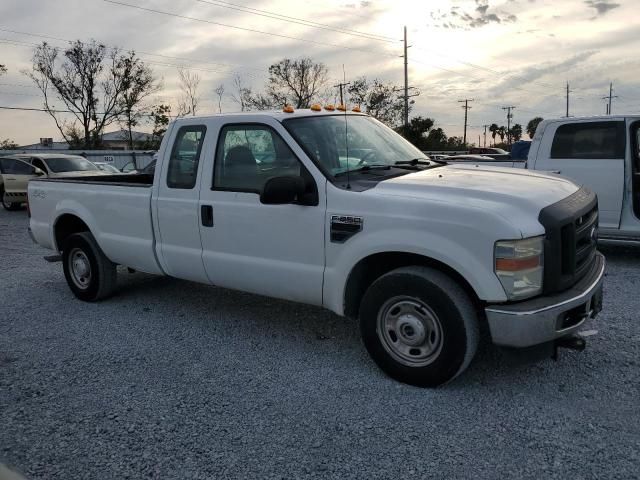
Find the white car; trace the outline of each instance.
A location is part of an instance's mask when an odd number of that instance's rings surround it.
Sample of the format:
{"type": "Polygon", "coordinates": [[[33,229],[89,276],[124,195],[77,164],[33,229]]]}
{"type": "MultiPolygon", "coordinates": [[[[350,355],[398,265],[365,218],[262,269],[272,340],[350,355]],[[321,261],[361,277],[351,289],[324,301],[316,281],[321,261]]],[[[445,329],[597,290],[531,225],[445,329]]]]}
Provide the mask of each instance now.
{"type": "Polygon", "coordinates": [[[377,364],[394,379],[420,386],[435,386],[451,380],[469,365],[479,341],[479,323],[488,322],[494,344],[520,348],[542,344],[583,349],[584,341],[575,333],[601,310],[604,258],[596,249],[598,212],[596,195],[564,178],[521,170],[435,163],[393,131],[367,115],[311,110],[234,114],[176,119],[169,127],[159,151],[155,175],[107,176],[104,181],[37,178],[29,183],[30,230],[36,243],[61,253],[64,274],[71,291],[82,301],[95,301],[108,297],[116,288],[116,264],[142,271],[324,307],[341,316],[358,318],[365,346],[377,364]]]}

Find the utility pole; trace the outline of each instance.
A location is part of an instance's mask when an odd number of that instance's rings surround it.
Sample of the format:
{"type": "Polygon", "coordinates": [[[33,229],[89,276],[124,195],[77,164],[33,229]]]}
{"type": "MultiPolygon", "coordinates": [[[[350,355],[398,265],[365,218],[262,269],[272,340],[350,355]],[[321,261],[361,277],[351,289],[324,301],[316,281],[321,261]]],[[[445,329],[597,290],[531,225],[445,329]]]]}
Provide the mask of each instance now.
{"type": "Polygon", "coordinates": [[[569,97],[570,93],[569,84],[567,81],[566,88],[566,116],[568,119],[569,115],[569,97]]]}
{"type": "Polygon", "coordinates": [[[465,110],[464,127],[464,131],[463,142],[466,146],[467,133],[468,115],[468,110],[473,107],[469,107],[468,103],[474,101],[473,99],[465,99],[463,100],[459,100],[458,103],[464,103],[465,105],[461,107],[465,110]]]}
{"type": "Polygon", "coordinates": [[[478,135],[478,147],[480,147],[481,143],[481,135],[478,135]]]}
{"type": "Polygon", "coordinates": [[[488,125],[483,125],[484,129],[484,138],[483,147],[486,147],[486,143],[487,131],[488,125]]]}
{"type": "Polygon", "coordinates": [[[340,96],[340,103],[341,105],[345,105],[344,102],[343,92],[343,88],[351,84],[349,83],[351,82],[344,82],[333,86],[336,88],[339,88],[340,96]]]}
{"type": "MultiPolygon", "coordinates": [[[[614,98],[618,98],[618,96],[613,96],[613,85],[614,84],[610,83],[610,86],[608,98],[607,115],[611,115],[612,113],[612,99],[614,98]]],[[[607,99],[607,97],[604,98],[607,99]]]]}
{"type": "Polygon", "coordinates": [[[405,132],[408,131],[409,121],[409,96],[408,92],[409,88],[408,83],[408,54],[407,33],[407,28],[408,27],[404,26],[404,122],[405,132]]]}
{"type": "Polygon", "coordinates": [[[508,145],[511,145],[511,133],[510,131],[511,119],[514,115],[510,112],[517,107],[514,106],[505,106],[507,107],[502,107],[502,109],[507,111],[507,137],[508,145]]]}
{"type": "MultiPolygon", "coordinates": [[[[409,125],[409,112],[410,98],[420,95],[420,92],[414,87],[408,85],[408,49],[411,46],[407,44],[407,28],[405,25],[404,30],[404,36],[403,40],[404,46],[404,53],[402,56],[404,60],[404,88],[394,88],[393,92],[403,91],[403,95],[401,97],[404,101],[403,123],[405,132],[408,131],[409,125]],[[408,90],[415,90],[417,92],[410,95],[408,90]]],[[[415,103],[412,100],[411,103],[415,103]]]]}

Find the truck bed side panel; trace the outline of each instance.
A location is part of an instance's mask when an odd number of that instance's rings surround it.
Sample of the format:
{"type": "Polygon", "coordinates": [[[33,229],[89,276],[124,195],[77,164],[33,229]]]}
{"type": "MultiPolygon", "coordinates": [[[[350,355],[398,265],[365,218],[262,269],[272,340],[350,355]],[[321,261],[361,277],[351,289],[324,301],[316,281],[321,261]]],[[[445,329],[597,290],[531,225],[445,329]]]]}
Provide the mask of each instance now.
{"type": "Polygon", "coordinates": [[[146,185],[114,185],[85,182],[36,180],[29,183],[29,202],[32,215],[30,224],[35,239],[43,246],[55,249],[61,248],[56,244],[54,231],[56,223],[63,215],[73,215],[79,218],[87,225],[108,258],[114,262],[144,272],[156,274],[163,274],[156,260],[154,249],[154,237],[150,210],[151,188],[146,185]]]}

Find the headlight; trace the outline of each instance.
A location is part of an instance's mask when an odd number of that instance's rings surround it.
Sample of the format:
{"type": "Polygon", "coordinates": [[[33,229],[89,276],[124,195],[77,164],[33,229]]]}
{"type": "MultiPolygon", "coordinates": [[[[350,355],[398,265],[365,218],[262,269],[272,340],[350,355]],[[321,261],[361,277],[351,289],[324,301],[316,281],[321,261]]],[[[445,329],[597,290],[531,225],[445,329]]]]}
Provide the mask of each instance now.
{"type": "Polygon", "coordinates": [[[509,300],[518,300],[534,296],[542,292],[543,280],[543,270],[544,236],[517,240],[499,241],[495,243],[495,271],[506,293],[509,300]]]}

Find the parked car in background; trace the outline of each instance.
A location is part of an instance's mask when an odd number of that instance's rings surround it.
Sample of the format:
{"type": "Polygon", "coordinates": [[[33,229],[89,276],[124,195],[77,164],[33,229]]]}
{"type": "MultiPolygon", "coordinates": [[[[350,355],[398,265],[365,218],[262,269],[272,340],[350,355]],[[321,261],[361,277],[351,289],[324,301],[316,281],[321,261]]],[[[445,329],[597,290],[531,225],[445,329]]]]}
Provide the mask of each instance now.
{"type": "Polygon", "coordinates": [[[490,147],[471,147],[469,150],[469,154],[488,155],[486,154],[495,155],[495,154],[502,155],[507,155],[510,153],[500,148],[490,147]]]}
{"type": "Polygon", "coordinates": [[[577,331],[601,310],[604,258],[596,249],[598,210],[596,195],[564,178],[519,170],[434,162],[392,130],[366,115],[348,112],[338,114],[310,109],[180,118],[169,124],[159,154],[157,175],[113,175],[102,178],[38,179],[29,183],[30,231],[36,243],[61,253],[63,273],[72,292],[83,301],[96,301],[110,296],[117,285],[117,264],[142,271],[325,307],[339,315],[359,319],[363,342],[376,363],[394,379],[420,386],[436,386],[454,378],[470,364],[479,340],[479,322],[487,322],[493,343],[514,348],[545,344],[552,347],[585,348],[577,331]],[[345,149],[349,129],[359,141],[357,147],[345,149]]]}
{"type": "Polygon", "coordinates": [[[525,163],[525,160],[515,161],[517,160],[512,160],[509,154],[504,155],[500,154],[498,156],[494,157],[487,155],[479,155],[466,154],[462,155],[457,155],[446,157],[440,160],[448,163],[449,164],[474,164],[486,166],[513,167],[523,167],[525,163]]]}
{"type": "Polygon", "coordinates": [[[0,157],[0,197],[3,207],[7,210],[18,210],[22,204],[27,201],[27,189],[28,181],[33,178],[40,175],[44,175],[43,171],[25,161],[14,156],[0,157]]]}
{"type": "Polygon", "coordinates": [[[27,199],[27,185],[30,180],[39,176],[50,178],[74,177],[104,175],[111,173],[101,170],[93,163],[81,156],[60,154],[17,154],[0,157],[1,178],[0,189],[3,207],[8,210],[17,210],[27,199]]]}
{"type": "Polygon", "coordinates": [[[107,173],[98,168],[95,164],[83,157],[78,155],[50,154],[20,154],[15,157],[23,159],[32,165],[44,171],[46,176],[50,178],[63,177],[73,177],[82,176],[101,175],[107,173]]]}
{"type": "Polygon", "coordinates": [[[101,170],[108,173],[117,173],[115,174],[122,173],[122,172],[115,167],[115,166],[110,163],[102,162],[91,162],[95,165],[101,170]]]}

